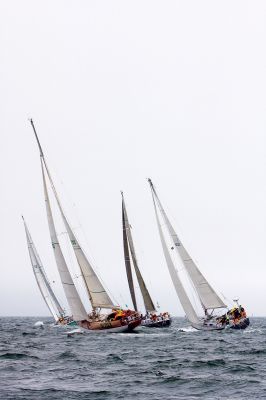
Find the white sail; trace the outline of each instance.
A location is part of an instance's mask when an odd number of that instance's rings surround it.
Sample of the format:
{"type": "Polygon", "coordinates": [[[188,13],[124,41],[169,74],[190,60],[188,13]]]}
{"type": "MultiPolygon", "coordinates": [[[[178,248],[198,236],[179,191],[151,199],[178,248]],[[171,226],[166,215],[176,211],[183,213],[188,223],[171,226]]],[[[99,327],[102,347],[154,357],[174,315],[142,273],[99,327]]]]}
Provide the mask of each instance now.
{"type": "Polygon", "coordinates": [[[194,262],[191,258],[178,237],[165,212],[155,190],[151,181],[149,181],[151,186],[152,192],[153,193],[165,223],[170,236],[174,245],[174,247],[181,259],[198,295],[205,312],[208,309],[222,308],[226,308],[226,306],[199,270],[194,262]]]}
{"type": "MultiPolygon", "coordinates": [[[[134,284],[132,270],[130,252],[127,233],[127,227],[125,219],[126,219],[124,211],[124,201],[122,201],[122,224],[123,236],[123,240],[124,258],[128,284],[134,310],[137,311],[137,308],[138,309],[136,300],[134,284]]],[[[122,197],[123,199],[123,195],[122,193],[122,197]]]]}
{"type": "Polygon", "coordinates": [[[166,243],[163,233],[158,215],[157,209],[154,198],[153,193],[152,193],[155,212],[157,224],[161,241],[164,254],[170,275],[175,288],[177,294],[181,304],[189,321],[194,325],[198,325],[200,321],[191,303],[189,298],[186,293],[177,271],[174,265],[166,243]]]}
{"type": "Polygon", "coordinates": [[[46,163],[42,149],[32,119],[30,121],[37,141],[40,152],[40,155],[42,159],[53,191],[64,222],[66,228],[68,233],[69,238],[72,244],[73,250],[80,268],[89,297],[90,303],[91,301],[92,308],[119,308],[114,305],[110,298],[89,262],[79,243],[72,230],[65,216],[61,205],[54,185],[46,163]]]}
{"type": "Polygon", "coordinates": [[[139,269],[135,251],[133,240],[131,232],[131,228],[129,223],[126,209],[123,194],[122,192],[122,208],[124,220],[123,220],[125,227],[127,239],[134,267],[136,275],[139,285],[143,299],[146,311],[151,312],[155,312],[156,310],[150,295],[143,279],[141,273],[139,269]]]}
{"type": "Polygon", "coordinates": [[[46,182],[42,159],[41,156],[41,162],[43,182],[45,202],[46,206],[47,217],[50,234],[54,255],[59,273],[61,281],[72,316],[75,321],[79,321],[87,319],[87,314],[85,309],[82,303],[68,268],[64,257],[61,248],[56,232],[49,197],[46,182]]]}
{"type": "Polygon", "coordinates": [[[116,307],[111,300],[89,262],[79,243],[70,226],[65,216],[54,185],[46,163],[44,157],[43,159],[44,163],[47,173],[49,179],[59,208],[70,240],[78,263],[88,292],[89,298],[93,308],[99,307],[100,308],[111,308],[111,309],[116,307]]]}
{"type": "Polygon", "coordinates": [[[37,283],[43,298],[56,322],[60,317],[64,315],[64,312],[52,290],[47,278],[44,270],[39,256],[36,249],[24,219],[23,218],[26,235],[29,253],[34,274],[37,283]]]}

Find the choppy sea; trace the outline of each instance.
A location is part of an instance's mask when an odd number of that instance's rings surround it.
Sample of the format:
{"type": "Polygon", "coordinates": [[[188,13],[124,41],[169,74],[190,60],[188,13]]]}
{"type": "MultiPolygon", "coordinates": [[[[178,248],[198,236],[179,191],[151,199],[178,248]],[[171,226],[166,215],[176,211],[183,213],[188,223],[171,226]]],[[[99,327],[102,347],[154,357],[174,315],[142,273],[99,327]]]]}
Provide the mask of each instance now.
{"type": "Polygon", "coordinates": [[[68,337],[66,332],[74,328],[54,327],[50,318],[0,318],[0,399],[74,400],[125,399],[157,400],[168,399],[259,399],[266,398],[266,318],[251,318],[251,326],[244,331],[203,332],[192,330],[183,318],[176,318],[170,328],[139,328],[136,333],[126,334],[88,332],[68,337]],[[37,320],[41,320],[45,323],[43,329],[34,327],[37,320]]]}

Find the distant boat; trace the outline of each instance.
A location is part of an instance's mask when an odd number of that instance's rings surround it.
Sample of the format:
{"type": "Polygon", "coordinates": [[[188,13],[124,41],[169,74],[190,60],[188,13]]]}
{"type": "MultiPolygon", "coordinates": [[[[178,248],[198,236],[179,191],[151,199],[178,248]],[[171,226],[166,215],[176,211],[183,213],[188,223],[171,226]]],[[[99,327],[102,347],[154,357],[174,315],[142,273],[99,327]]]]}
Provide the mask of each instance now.
{"type": "Polygon", "coordinates": [[[42,171],[43,183],[48,223],[53,250],[60,277],[69,307],[74,319],[81,326],[86,329],[118,332],[131,331],[141,323],[140,316],[135,312],[128,311],[123,313],[119,306],[115,305],[110,298],[87,258],[68,222],[62,207],[46,162],[34,124],[32,120],[30,120],[39,148],[42,171]],[[47,188],[46,175],[49,181],[61,214],[62,219],[68,234],[76,258],[92,309],[90,314],[87,313],[71,276],[68,266],[65,259],[56,233],[54,220],[52,212],[47,188]],[[101,314],[101,309],[111,309],[112,313],[108,315],[101,314]]]}
{"type": "Polygon", "coordinates": [[[140,289],[145,307],[146,313],[142,320],[142,325],[148,327],[163,327],[170,326],[171,320],[169,313],[166,312],[159,315],[156,314],[157,311],[152,300],[143,278],[139,268],[136,256],[135,249],[131,232],[131,226],[129,223],[127,212],[125,204],[123,192],[121,192],[122,198],[122,223],[123,235],[124,257],[128,283],[132,301],[135,311],[138,310],[136,298],[135,294],[134,283],[132,273],[132,263],[134,268],[136,276],[140,289]]]}
{"type": "Polygon", "coordinates": [[[32,239],[24,218],[23,219],[26,235],[29,253],[34,275],[41,294],[48,308],[56,323],[61,323],[68,320],[68,317],[66,317],[65,312],[54,293],[49,282],[43,266],[32,239]]]}
{"type": "Polygon", "coordinates": [[[164,254],[170,275],[181,304],[190,323],[195,328],[201,330],[221,330],[227,327],[235,329],[245,329],[249,324],[249,320],[243,307],[238,305],[226,313],[227,306],[221,299],[202,274],[184,247],[168,218],[164,209],[159,199],[151,179],[148,179],[151,189],[157,224],[164,254]],[[204,317],[200,318],[197,314],[195,309],[192,304],[177,270],[169,250],[177,252],[182,262],[185,271],[191,283],[192,289],[199,301],[204,313],[204,317]],[[168,247],[160,221],[158,210],[172,243],[171,246],[168,247]],[[225,310],[222,315],[215,315],[216,310],[225,310]]]}

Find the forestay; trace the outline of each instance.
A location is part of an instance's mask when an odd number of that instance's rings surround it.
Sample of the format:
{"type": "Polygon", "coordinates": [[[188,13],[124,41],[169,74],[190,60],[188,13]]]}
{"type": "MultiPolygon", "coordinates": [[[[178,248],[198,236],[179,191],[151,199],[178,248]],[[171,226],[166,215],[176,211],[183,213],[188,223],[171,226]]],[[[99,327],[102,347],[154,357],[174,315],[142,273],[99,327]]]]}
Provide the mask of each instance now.
{"type": "Polygon", "coordinates": [[[61,249],[61,247],[57,236],[54,222],[50,202],[47,187],[44,169],[42,160],[41,156],[41,162],[43,182],[44,192],[48,224],[54,255],[57,266],[62,284],[72,316],[75,321],[79,321],[87,319],[87,314],[85,309],[82,303],[70,273],[61,249]]]}
{"type": "MultiPolygon", "coordinates": [[[[123,232],[125,232],[129,247],[134,267],[136,275],[142,295],[146,311],[152,312],[156,311],[156,309],[154,305],[150,295],[143,279],[141,273],[139,269],[135,251],[133,240],[131,232],[131,228],[129,223],[126,209],[123,194],[122,192],[122,204],[123,226],[123,232]]],[[[131,270],[130,259],[129,261],[129,268],[131,272],[131,270]]],[[[125,243],[124,241],[124,245],[125,247],[125,243]]],[[[126,262],[126,257],[125,260],[126,262]]],[[[133,281],[132,284],[133,286],[133,281]]]]}
{"type": "Polygon", "coordinates": [[[31,262],[35,278],[43,298],[49,309],[55,321],[64,315],[64,311],[52,290],[47,278],[40,259],[26,224],[23,218],[27,241],[31,262]]]}
{"type": "Polygon", "coordinates": [[[198,325],[200,321],[191,303],[189,298],[186,293],[177,271],[174,265],[166,243],[161,226],[154,197],[153,192],[152,193],[153,201],[155,212],[156,219],[160,237],[164,254],[170,275],[177,294],[181,304],[189,321],[194,325],[198,325]]]}
{"type": "Polygon", "coordinates": [[[178,237],[165,212],[155,190],[151,180],[149,180],[150,185],[158,206],[163,218],[172,241],[175,249],[179,255],[191,280],[198,295],[205,312],[208,309],[222,308],[226,308],[226,306],[199,270],[194,262],[191,258],[178,237]]]}

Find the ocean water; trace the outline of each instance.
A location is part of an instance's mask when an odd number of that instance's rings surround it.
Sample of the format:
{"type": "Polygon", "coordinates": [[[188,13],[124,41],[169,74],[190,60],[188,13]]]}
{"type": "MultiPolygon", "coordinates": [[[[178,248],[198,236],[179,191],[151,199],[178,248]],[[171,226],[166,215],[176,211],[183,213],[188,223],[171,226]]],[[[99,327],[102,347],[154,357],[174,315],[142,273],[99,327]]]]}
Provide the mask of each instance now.
{"type": "Polygon", "coordinates": [[[139,328],[135,334],[114,334],[89,332],[71,337],[67,337],[67,331],[74,328],[54,327],[51,319],[29,318],[0,318],[0,399],[72,400],[125,399],[161,400],[182,399],[266,399],[266,318],[251,318],[251,326],[244,331],[203,332],[192,330],[183,318],[176,318],[170,328],[159,329],[153,328],[139,328]],[[34,323],[39,320],[44,320],[44,328],[34,328],[34,323]]]}

